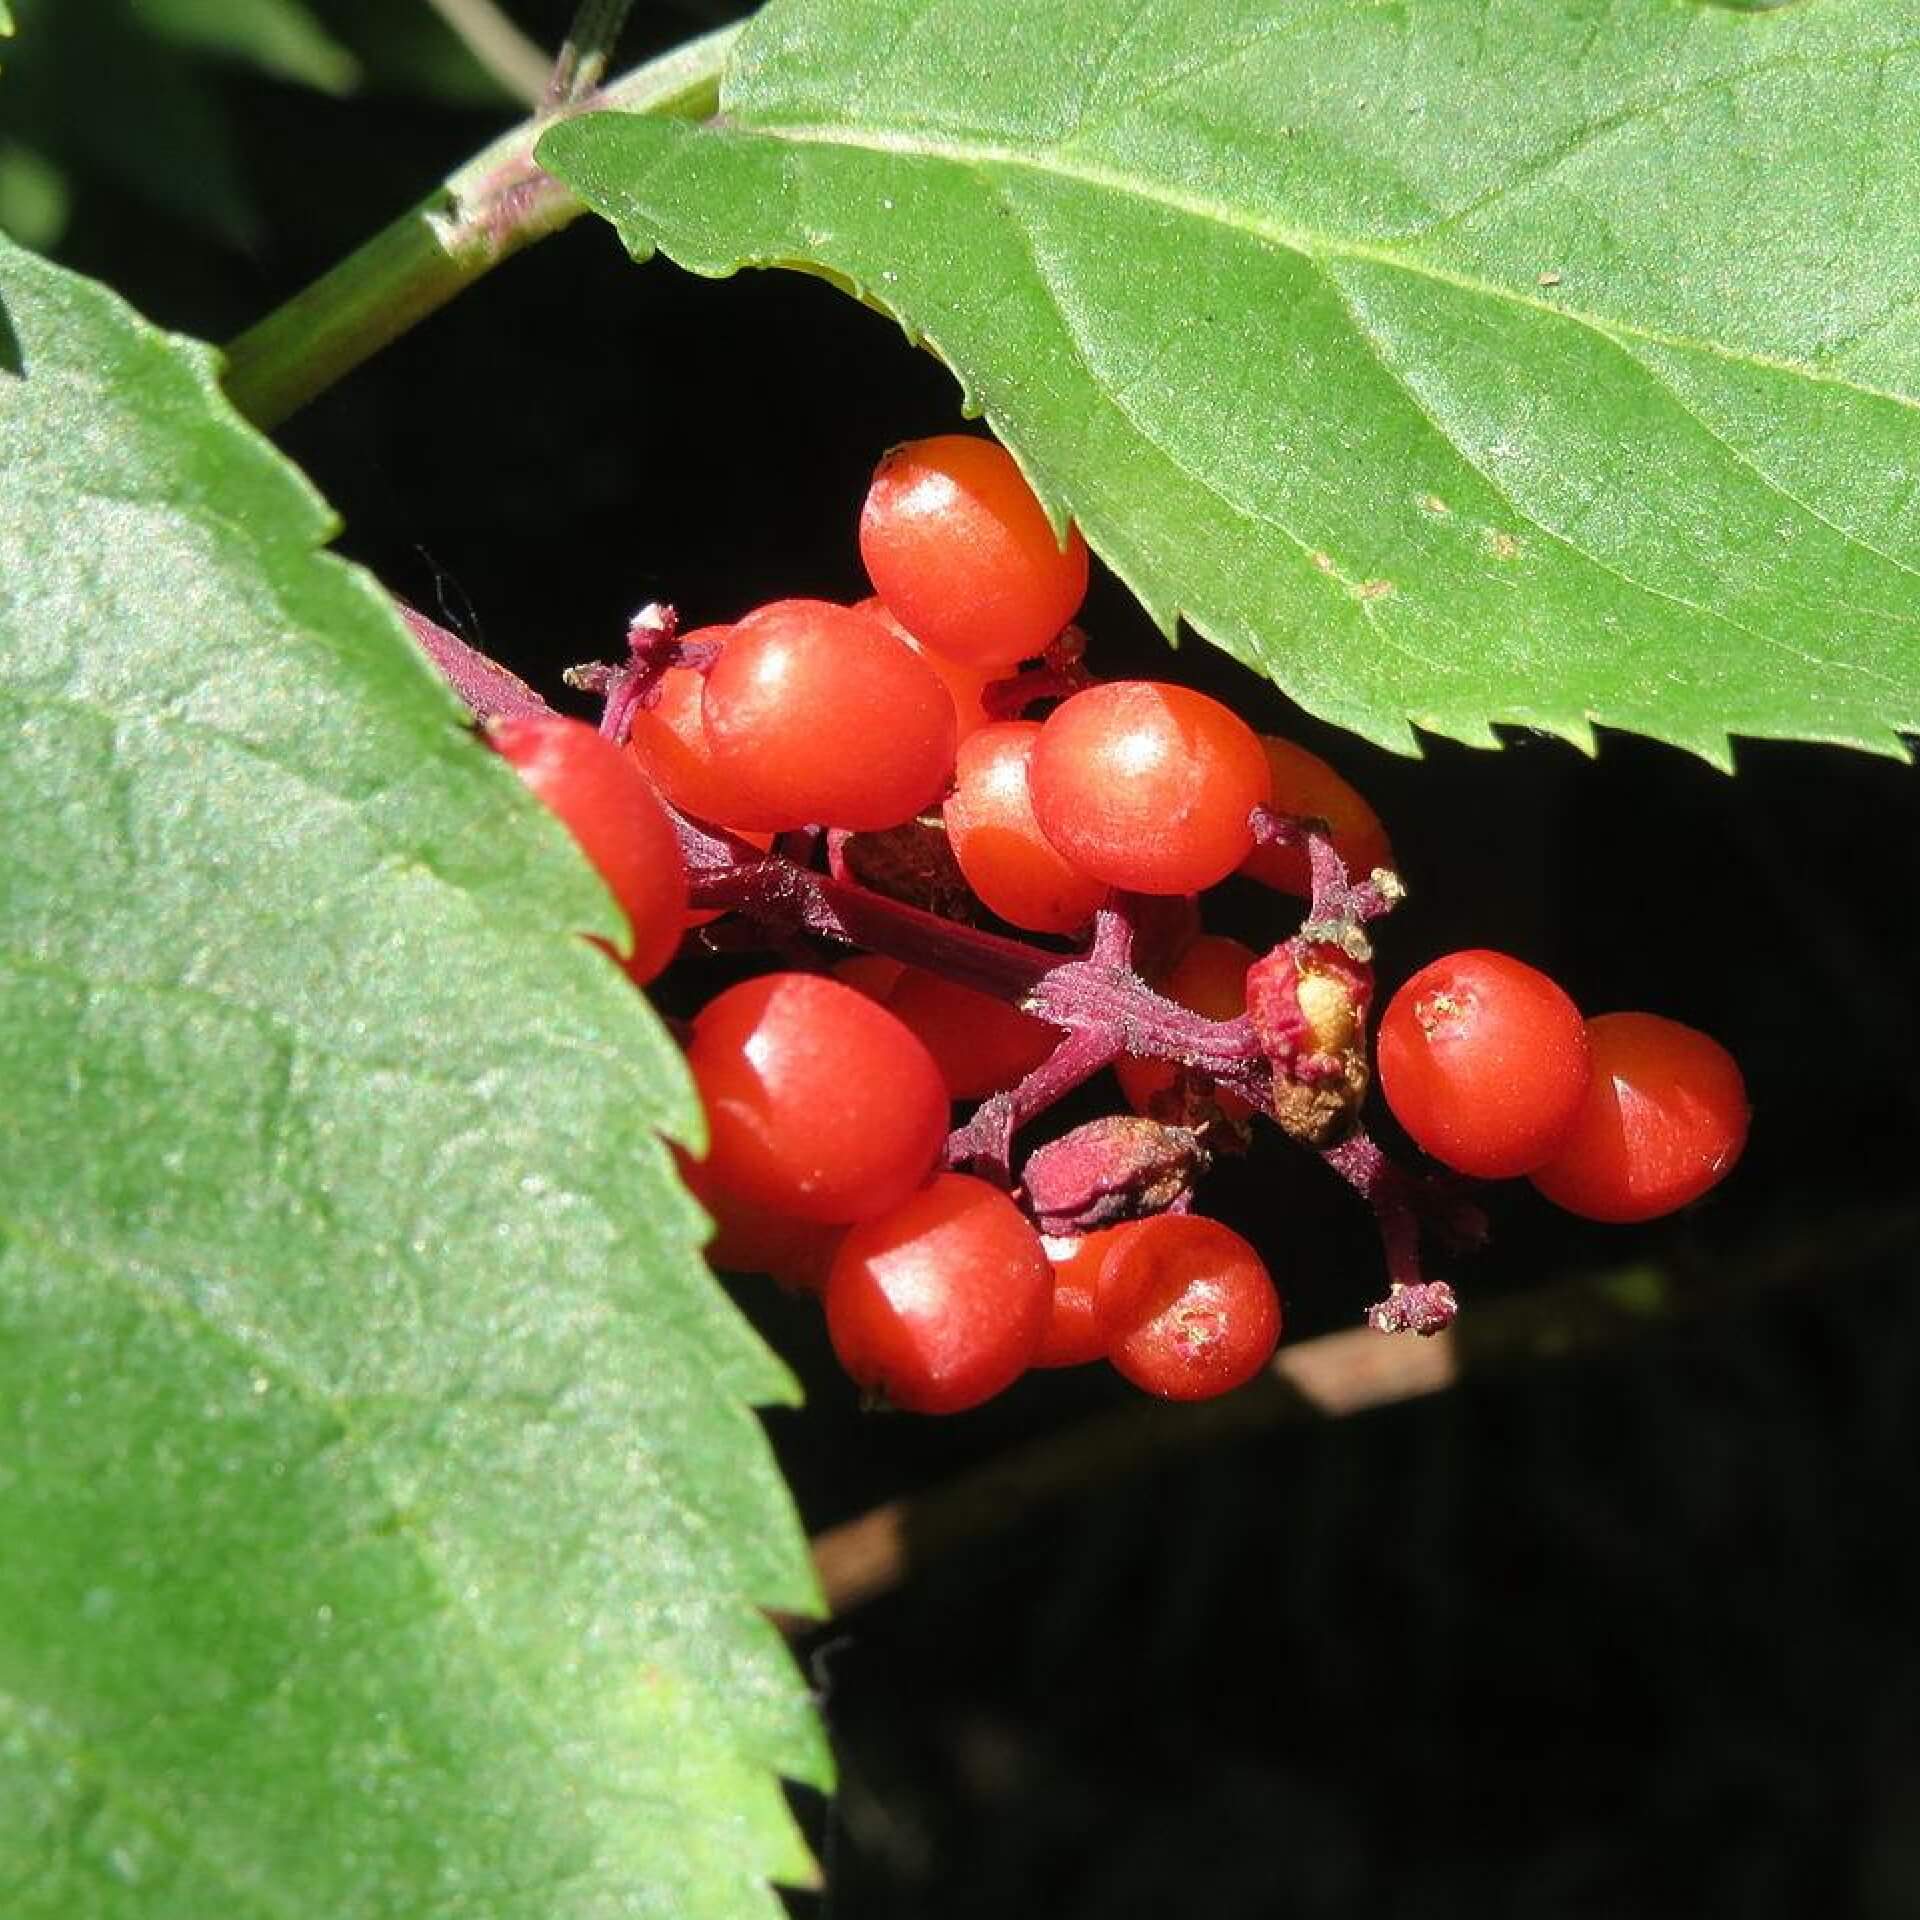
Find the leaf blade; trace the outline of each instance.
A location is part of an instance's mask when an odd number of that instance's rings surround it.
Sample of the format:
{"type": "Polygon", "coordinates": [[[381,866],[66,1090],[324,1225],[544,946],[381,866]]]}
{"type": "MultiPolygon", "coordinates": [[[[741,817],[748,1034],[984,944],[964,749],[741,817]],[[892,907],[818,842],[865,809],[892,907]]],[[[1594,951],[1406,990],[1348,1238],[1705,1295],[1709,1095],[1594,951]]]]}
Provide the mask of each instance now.
{"type": "Polygon", "coordinates": [[[703,1226],[657,1136],[700,1125],[677,1050],[612,968],[569,929],[619,934],[614,909],[562,833],[481,748],[371,582],[313,548],[332,530],[324,504],[219,398],[212,355],[146,328],[101,289],[1,247],[0,283],[18,370],[0,376],[0,750],[13,800],[0,824],[0,1160],[0,1522],[17,1548],[0,1567],[0,1882],[19,1914],[772,1914],[766,1878],[809,1876],[776,1776],[824,1779],[826,1755],[789,1658],[758,1607],[817,1603],[802,1539],[748,1404],[792,1397],[791,1379],[737,1321],[695,1254],[703,1226]]]}
{"type": "Polygon", "coordinates": [[[1710,10],[1451,0],[1409,11],[1330,4],[1219,9],[1198,32],[1188,8],[1088,0],[1012,25],[978,0],[941,0],[904,18],[861,0],[803,0],[770,8],[742,38],[714,128],[656,130],[610,116],[553,129],[541,155],[642,254],[656,245],[696,272],[805,261],[858,288],[955,367],[968,397],[1165,626],[1177,613],[1321,714],[1404,750],[1415,726],[1485,745],[1493,722],[1538,727],[1587,744],[1592,723],[1634,727],[1727,763],[1730,734],[1803,737],[1894,753],[1920,716],[1920,519],[1903,481],[1914,431],[1911,210],[1887,192],[1853,223],[1875,262],[1835,303],[1777,297],[1817,283],[1825,215],[1880,153],[1861,132],[1858,74],[1887,91],[1868,119],[1885,130],[1920,79],[1920,8],[1839,1],[1758,20],[1710,10]],[[1792,150],[1796,216],[1746,220],[1704,156],[1743,181],[1766,160],[1765,141],[1792,150]],[[1768,423],[1789,412],[1809,428],[1787,445],[1768,423]],[[1777,89],[1819,83],[1788,119],[1777,89]]]}

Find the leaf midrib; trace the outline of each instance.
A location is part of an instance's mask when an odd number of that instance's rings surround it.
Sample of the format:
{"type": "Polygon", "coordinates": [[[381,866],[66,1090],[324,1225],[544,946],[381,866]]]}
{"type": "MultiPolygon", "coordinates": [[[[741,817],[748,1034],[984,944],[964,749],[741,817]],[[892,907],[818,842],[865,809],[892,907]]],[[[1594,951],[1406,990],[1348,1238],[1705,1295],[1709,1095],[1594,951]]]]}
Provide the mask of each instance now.
{"type": "MultiPolygon", "coordinates": [[[[1920,409],[1920,401],[1784,361],[1551,304],[1495,283],[1441,269],[1378,245],[1319,236],[1233,208],[1225,203],[1109,169],[1067,159],[1054,148],[1041,155],[996,144],[933,139],[895,129],[742,121],[732,123],[740,132],[922,159],[968,168],[990,180],[996,167],[1048,176],[1121,194],[1200,220],[1210,220],[1282,248],[1308,263],[1340,302],[1357,336],[1446,446],[1465,459],[1464,452],[1378,349],[1377,341],[1328,263],[1347,259],[1379,265],[1581,325],[1641,367],[1676,405],[1768,489],[1851,545],[1912,576],[1917,570],[1805,502],[1723,439],[1659,372],[1631,351],[1629,340],[1694,351],[1920,409]]],[[[1535,531],[1639,593],[1663,601],[1822,670],[1858,673],[1863,679],[1893,684],[1887,675],[1854,660],[1825,658],[1705,604],[1637,579],[1522,508],[1482,462],[1468,461],[1475,472],[1535,531]]],[[[1350,582],[1335,580],[1374,633],[1384,632],[1350,582]]],[[[1304,554],[1313,550],[1293,529],[1274,523],[1304,554]]],[[[1183,467],[1190,477],[1214,491],[1204,478],[1183,467]]]]}
{"type": "Polygon", "coordinates": [[[907,130],[874,126],[857,128],[731,118],[722,114],[710,126],[797,143],[839,147],[946,163],[982,170],[999,168],[1049,177],[1131,198],[1244,234],[1319,265],[1329,260],[1350,260],[1394,269],[1462,292],[1575,323],[1615,342],[1634,340],[1674,350],[1707,355],[1763,371],[1782,374],[1920,411],[1920,398],[1784,358],[1598,314],[1578,306],[1541,300],[1513,287],[1417,259],[1388,246],[1293,226],[1220,200],[1062,154],[1058,149],[1031,151],[996,143],[934,138],[907,130]]]}

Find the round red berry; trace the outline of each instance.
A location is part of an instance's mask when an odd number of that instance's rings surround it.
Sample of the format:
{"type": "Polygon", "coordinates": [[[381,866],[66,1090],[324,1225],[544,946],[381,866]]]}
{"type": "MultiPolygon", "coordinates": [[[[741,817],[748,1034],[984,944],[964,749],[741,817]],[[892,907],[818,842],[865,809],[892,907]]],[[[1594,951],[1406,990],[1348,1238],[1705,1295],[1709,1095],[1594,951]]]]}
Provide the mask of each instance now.
{"type": "Polygon", "coordinates": [[[1588,1084],[1589,1051],[1585,1024],[1570,997],[1546,975],[1509,955],[1486,950],[1468,950],[1444,957],[1421,969],[1395,993],[1380,1023],[1376,1053],[1381,1090],[1394,1116],[1422,1149],[1456,1171],[1488,1179],[1525,1175],[1555,1154],[1573,1125],[1588,1084]]]}
{"type": "Polygon", "coordinates": [[[714,771],[754,809],[753,824],[783,830],[811,824],[854,829],[879,829],[904,822],[940,797],[952,773],[956,734],[954,701],[928,662],[867,614],[817,600],[785,600],[764,605],[738,622],[705,678],[700,710],[714,771]]]}
{"type": "MultiPolygon", "coordinates": [[[[1330,829],[1333,844],[1352,880],[1364,879],[1377,868],[1394,866],[1393,853],[1384,828],[1368,801],[1329,764],[1292,742],[1273,736],[1260,736],[1272,779],[1271,807],[1279,814],[1325,820],[1330,829]]],[[[1303,844],[1272,842],[1256,847],[1243,864],[1242,873],[1277,890],[1308,898],[1312,891],[1309,855],[1303,844]]]]}
{"type": "Polygon", "coordinates": [[[1533,1183],[1550,1201],[1586,1218],[1610,1222],[1638,1222],[1668,1213],[1700,1197],[1728,1173],[1743,1151],[1751,1114],[1739,1066],[1723,1046],[1699,1030],[1651,1014],[1630,1012],[1598,1016],[1587,1023],[1593,1070],[1571,1131],[1550,1161],[1532,1171],[1533,1183]]]}
{"type": "Polygon", "coordinates": [[[898,621],[877,594],[855,603],[853,609],[881,622],[893,636],[925,660],[947,688],[955,708],[958,743],[964,743],[973,733],[994,722],[984,703],[985,688],[1004,675],[1001,668],[971,665],[927,648],[898,621]]]}
{"type": "Polygon", "coordinates": [[[974,1407],[1006,1387],[1031,1365],[1050,1320],[1053,1276],[1037,1232],[1004,1193],[969,1175],[942,1174],[884,1215],[851,1228],[835,1256],[826,1288],[827,1325],[835,1352],[851,1378],[895,1407],[922,1413],[951,1413],[974,1407]]]}
{"type": "Polygon", "coordinates": [[[631,930],[630,951],[621,963],[637,985],[649,983],[671,960],[688,920],[688,879],[675,832],[652,786],[628,757],[584,723],[559,715],[526,715],[496,721],[487,734],[492,745],[571,832],[626,914],[631,930]]]}
{"type": "Polygon", "coordinates": [[[1186,1401],[1210,1398],[1246,1383],[1267,1364],[1282,1330],[1279,1296],[1264,1264],[1249,1242],[1218,1222],[1196,1216],[1167,1214],[1113,1229],[1097,1278],[1100,1314],[1107,1331],[1109,1358],[1126,1379],[1163,1399],[1186,1401]]]}
{"type": "Polygon", "coordinates": [[[1108,884],[1085,874],[1056,849],[1035,820],[1029,788],[1029,765],[1042,728],[1038,722],[1008,721],[983,727],[962,743],[956,758],[954,789],[942,808],[949,844],[969,887],[988,909],[1014,926],[1037,932],[1070,933],[1085,925],[1108,895],[1108,884]]]}
{"type": "Polygon", "coordinates": [[[1046,837],[1079,870],[1114,886],[1148,894],[1181,894],[1209,888],[1234,871],[1254,845],[1249,815],[1270,798],[1271,776],[1257,735],[1224,705],[1188,688],[1135,680],[1100,684],[1071,696],[1044,723],[1029,764],[1029,782],[1035,818],[1046,837]]]}
{"type": "Polygon", "coordinates": [[[878,595],[910,633],[935,652],[980,667],[1004,667],[1039,653],[1074,616],[1087,591],[1088,553],[1079,533],[1071,530],[1064,548],[1010,455],[994,441],[970,435],[941,435],[894,447],[879,463],[863,508],[859,535],[862,558],[878,595]]]}
{"type": "MultiPolygon", "coordinates": [[[[690,818],[732,831],[763,830],[768,823],[755,819],[752,801],[715,767],[701,712],[705,675],[693,668],[670,668],[658,678],[654,705],[636,709],[630,717],[628,749],[665,799],[690,818]]],[[[732,629],[716,625],[684,635],[688,642],[724,645],[732,629]]]]}
{"type": "Polygon", "coordinates": [[[1042,1235],[1042,1245],[1053,1270],[1053,1294],[1049,1322],[1032,1365],[1048,1369],[1087,1364],[1107,1356],[1108,1336],[1098,1305],[1098,1273],[1116,1229],[1105,1229],[1082,1235],[1062,1236],[1042,1235]]]}
{"type": "Polygon", "coordinates": [[[818,1293],[824,1289],[826,1273],[845,1228],[809,1221],[757,1203],[723,1186],[708,1166],[676,1151],[676,1156],[685,1184],[714,1220],[715,1231],[705,1250],[708,1261],[718,1272],[767,1274],[791,1289],[818,1293]]]}
{"type": "Polygon", "coordinates": [[[973,1100],[1013,1086],[1042,1063],[1065,1038],[1064,1032],[1003,1001],[916,967],[906,967],[887,994],[884,1003],[928,1047],[956,1100],[973,1100]]]}
{"type": "Polygon", "coordinates": [[[713,999],[693,1021],[687,1057],[705,1107],[711,1143],[705,1164],[714,1186],[758,1207],[816,1222],[847,1222],[876,1215],[895,1205],[927,1177],[943,1148],[949,1117],[947,1087],[926,1048],[896,1017],[847,985],[814,974],[776,973],[745,981],[713,999]]]}

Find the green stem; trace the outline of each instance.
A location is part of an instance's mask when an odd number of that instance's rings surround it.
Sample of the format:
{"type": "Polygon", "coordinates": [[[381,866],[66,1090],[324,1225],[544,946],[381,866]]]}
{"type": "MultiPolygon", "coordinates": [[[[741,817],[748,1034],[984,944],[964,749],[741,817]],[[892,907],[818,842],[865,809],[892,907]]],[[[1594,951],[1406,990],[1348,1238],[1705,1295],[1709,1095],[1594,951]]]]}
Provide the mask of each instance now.
{"type": "MultiPolygon", "coordinates": [[[[567,225],[584,210],[581,201],[534,162],[534,146],[556,115],[529,118],[473,158],[430,196],[235,340],[226,348],[225,388],[232,402],[258,426],[272,428],[521,248],[567,225]]],[[[578,105],[580,110],[610,109],[701,119],[716,110],[721,69],[740,28],[736,24],[699,37],[633,70],[578,105]]]]}

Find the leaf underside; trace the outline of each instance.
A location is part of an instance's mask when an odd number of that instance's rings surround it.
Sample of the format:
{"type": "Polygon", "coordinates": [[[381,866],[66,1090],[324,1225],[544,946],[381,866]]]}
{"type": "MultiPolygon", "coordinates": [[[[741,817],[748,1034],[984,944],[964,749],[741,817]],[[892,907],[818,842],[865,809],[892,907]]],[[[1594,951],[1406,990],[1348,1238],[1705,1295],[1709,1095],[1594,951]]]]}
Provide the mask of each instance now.
{"type": "Polygon", "coordinates": [[[469,731],[369,580],[315,548],[332,530],[323,504],[218,396],[211,354],[148,328],[103,290],[5,246],[0,259],[0,1169],[0,1910],[11,1920],[542,1920],[775,1915],[765,1878],[809,1875],[776,1775],[823,1779],[823,1744],[789,1658],[758,1605],[807,1609],[815,1595],[796,1523],[750,1407],[792,1391],[698,1260],[699,1219],[656,1132],[696,1135],[699,1118],[675,1048],[611,964],[570,929],[618,933],[618,916],[565,837],[469,731]]]}
{"type": "Polygon", "coordinates": [[[1912,189],[1912,127],[1920,121],[1920,0],[1818,0],[1766,13],[1669,0],[1264,0],[1067,0],[1039,9],[990,0],[775,0],[736,48],[717,122],[703,128],[600,114],[549,131],[540,158],[618,226],[628,246],[712,275],[751,265],[805,265],[850,286],[940,355],[1055,511],[1068,512],[1169,633],[1180,615],[1313,710],[1393,748],[1412,749],[1414,727],[1481,745],[1505,722],[1591,745],[1591,722],[1648,733],[1730,765],[1730,735],[1801,738],[1896,753],[1920,720],[1920,197],[1912,189]]]}

